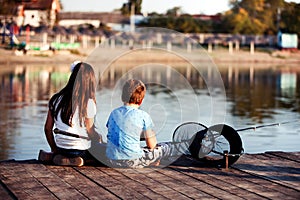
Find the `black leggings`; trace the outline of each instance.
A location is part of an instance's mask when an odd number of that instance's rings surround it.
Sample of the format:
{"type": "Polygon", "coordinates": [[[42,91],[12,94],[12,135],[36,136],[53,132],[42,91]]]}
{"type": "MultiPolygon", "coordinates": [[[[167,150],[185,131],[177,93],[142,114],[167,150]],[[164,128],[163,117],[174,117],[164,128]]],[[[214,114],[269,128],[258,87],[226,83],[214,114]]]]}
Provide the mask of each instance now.
{"type": "Polygon", "coordinates": [[[86,150],[70,149],[66,149],[58,147],[57,146],[58,152],[59,153],[56,153],[70,158],[79,157],[83,158],[84,161],[93,164],[106,163],[106,158],[105,154],[106,144],[102,143],[94,142],[92,142],[91,148],[90,148],[86,150]]]}
{"type": "Polygon", "coordinates": [[[58,151],[57,154],[60,154],[66,157],[72,158],[76,157],[80,157],[84,159],[84,160],[88,160],[93,159],[93,157],[90,153],[89,150],[85,150],[71,149],[66,149],[58,147],[57,148],[58,151]]]}

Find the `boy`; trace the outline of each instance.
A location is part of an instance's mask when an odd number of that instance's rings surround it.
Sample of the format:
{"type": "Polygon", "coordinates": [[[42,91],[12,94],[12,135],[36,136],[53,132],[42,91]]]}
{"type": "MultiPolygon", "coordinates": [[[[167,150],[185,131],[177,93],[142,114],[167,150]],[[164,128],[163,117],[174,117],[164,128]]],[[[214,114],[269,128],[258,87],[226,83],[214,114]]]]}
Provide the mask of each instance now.
{"type": "Polygon", "coordinates": [[[152,129],[153,127],[153,123],[149,114],[139,108],[142,103],[146,92],[146,88],[143,82],[139,80],[131,79],[124,84],[122,92],[122,100],[124,105],[112,111],[106,125],[108,129],[107,142],[106,154],[109,164],[113,167],[121,167],[140,168],[152,165],[158,165],[161,158],[170,154],[170,146],[166,143],[158,145],[155,134],[152,129]],[[140,147],[140,138],[142,135],[145,139],[147,147],[143,148],[140,147]]]}

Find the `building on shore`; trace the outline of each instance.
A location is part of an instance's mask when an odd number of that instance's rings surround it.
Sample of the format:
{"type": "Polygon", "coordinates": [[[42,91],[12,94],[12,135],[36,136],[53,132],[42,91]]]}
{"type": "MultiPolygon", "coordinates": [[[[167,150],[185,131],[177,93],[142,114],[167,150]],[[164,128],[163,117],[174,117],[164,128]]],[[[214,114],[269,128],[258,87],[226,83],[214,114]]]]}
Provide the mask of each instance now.
{"type": "Polygon", "coordinates": [[[14,14],[15,21],[16,23],[19,27],[28,25],[34,27],[38,27],[42,25],[53,27],[57,20],[57,15],[60,11],[61,10],[59,0],[24,0],[17,4],[17,6],[16,13],[12,13],[14,14]]]}
{"type": "Polygon", "coordinates": [[[94,26],[96,28],[98,28],[103,24],[115,31],[121,31],[125,32],[130,30],[130,21],[129,17],[123,15],[119,12],[117,11],[113,11],[115,12],[60,12],[58,15],[59,20],[58,25],[65,27],[78,26],[84,24],[90,24],[94,26]]]}
{"type": "Polygon", "coordinates": [[[298,45],[298,35],[295,33],[286,33],[279,31],[277,35],[278,47],[281,49],[297,49],[298,45]]]}

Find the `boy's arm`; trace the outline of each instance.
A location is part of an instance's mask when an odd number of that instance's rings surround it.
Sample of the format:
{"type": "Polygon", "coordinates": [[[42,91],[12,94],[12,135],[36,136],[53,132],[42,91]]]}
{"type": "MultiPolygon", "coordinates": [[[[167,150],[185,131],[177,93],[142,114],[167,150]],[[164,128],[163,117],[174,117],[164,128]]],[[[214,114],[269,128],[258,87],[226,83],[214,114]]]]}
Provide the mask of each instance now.
{"type": "Polygon", "coordinates": [[[156,137],[154,131],[151,130],[151,129],[147,129],[149,130],[143,131],[144,133],[146,144],[148,148],[152,150],[156,147],[157,143],[156,137]]]}

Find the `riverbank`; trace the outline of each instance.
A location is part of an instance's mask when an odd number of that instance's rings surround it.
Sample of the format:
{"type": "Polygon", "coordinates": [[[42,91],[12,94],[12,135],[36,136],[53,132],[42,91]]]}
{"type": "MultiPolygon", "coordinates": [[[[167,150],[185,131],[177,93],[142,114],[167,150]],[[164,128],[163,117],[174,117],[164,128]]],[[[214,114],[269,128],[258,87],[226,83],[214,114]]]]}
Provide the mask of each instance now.
{"type": "Polygon", "coordinates": [[[51,51],[30,51],[26,54],[23,54],[23,52],[15,50],[9,50],[2,48],[0,48],[0,63],[5,65],[16,64],[23,64],[28,63],[32,64],[36,63],[43,64],[56,64],[54,63],[63,64],[68,63],[68,64],[74,61],[75,60],[84,60],[87,56],[88,52],[84,52],[75,54],[70,52],[71,51],[59,51],[55,52],[51,51]]]}
{"type": "MultiPolygon", "coordinates": [[[[203,54],[205,54],[206,58],[213,61],[217,64],[232,63],[262,63],[260,64],[270,63],[295,65],[299,66],[300,60],[300,51],[296,51],[292,52],[288,51],[280,51],[276,50],[270,51],[257,51],[252,54],[248,51],[242,50],[235,52],[230,53],[225,49],[218,49],[206,54],[205,50],[201,50],[202,58],[199,55],[199,51],[194,51],[190,53],[183,51],[179,53],[183,55],[183,57],[187,56],[192,59],[198,60],[199,59],[203,59],[203,54]]],[[[0,48],[0,62],[2,65],[19,64],[23,64],[28,63],[32,64],[36,63],[41,64],[69,64],[75,60],[85,60],[96,50],[93,48],[84,49],[80,49],[73,51],[66,50],[54,51],[28,51],[26,55],[19,51],[0,48]]],[[[117,55],[117,56],[125,52],[131,51],[127,49],[118,48],[120,49],[115,49],[102,49],[98,59],[109,57],[113,54],[117,55]]],[[[168,54],[156,54],[155,59],[163,61],[171,59],[168,58],[168,54]]],[[[141,60],[141,57],[136,58],[141,60]]]]}

